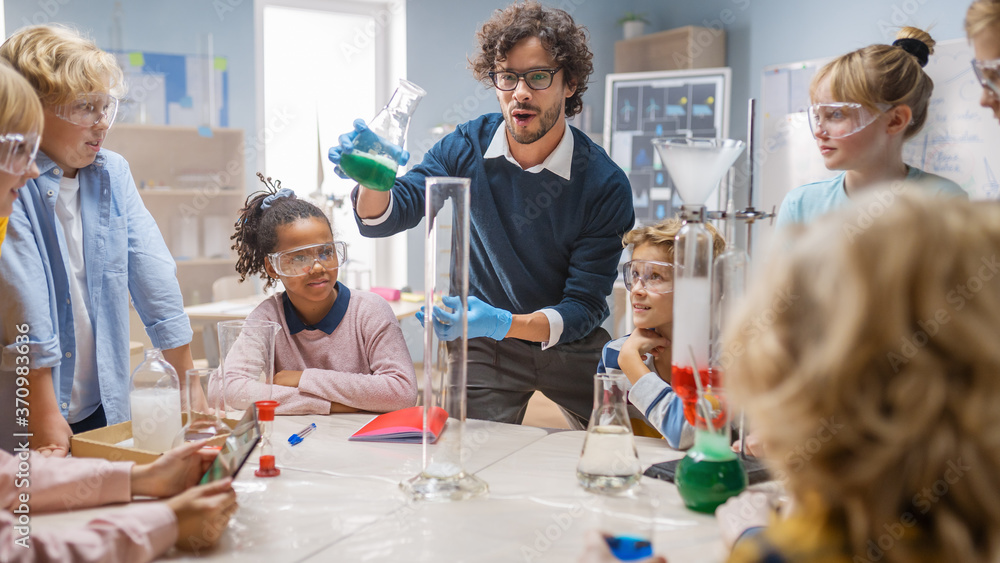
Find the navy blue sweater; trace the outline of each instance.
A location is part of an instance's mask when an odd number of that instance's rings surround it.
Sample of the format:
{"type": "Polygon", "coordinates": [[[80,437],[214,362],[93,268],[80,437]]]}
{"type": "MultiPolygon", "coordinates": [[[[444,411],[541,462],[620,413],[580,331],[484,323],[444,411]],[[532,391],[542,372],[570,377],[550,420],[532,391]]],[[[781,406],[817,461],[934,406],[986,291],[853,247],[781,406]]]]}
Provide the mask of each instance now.
{"type": "Polygon", "coordinates": [[[559,312],[565,325],[559,342],[570,342],[586,336],[608,316],[606,297],[611,293],[622,249],[621,238],[635,223],[631,189],[626,175],[603,150],[577,129],[568,127],[574,136],[574,151],[569,182],[546,169],[538,173],[525,172],[505,158],[482,158],[503,118],[501,114],[488,114],[463,124],[432,147],[420,164],[398,179],[393,189],[393,209],[387,220],[377,226],[367,226],[356,217],[361,234],[370,237],[385,237],[417,226],[425,212],[425,178],[433,176],[465,177],[471,180],[470,294],[514,314],[526,314],[548,307],[559,312]]]}

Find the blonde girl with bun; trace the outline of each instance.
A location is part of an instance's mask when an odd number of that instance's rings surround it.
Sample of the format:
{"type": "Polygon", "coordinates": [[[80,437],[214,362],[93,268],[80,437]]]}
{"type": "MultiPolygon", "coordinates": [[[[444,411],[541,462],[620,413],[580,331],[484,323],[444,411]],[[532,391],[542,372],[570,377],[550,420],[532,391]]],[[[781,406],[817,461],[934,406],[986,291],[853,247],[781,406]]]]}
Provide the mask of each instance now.
{"type": "Polygon", "coordinates": [[[971,4],[967,12],[965,23],[966,33],[976,55],[972,63],[977,76],[983,88],[980,105],[993,111],[995,118],[1000,119],[1000,0],[977,0],[971,4]]]}
{"type": "Polygon", "coordinates": [[[892,45],[875,44],[841,56],[821,68],[813,79],[810,89],[811,106],[808,111],[811,130],[827,169],[844,171],[833,178],[798,187],[787,194],[778,213],[778,226],[810,222],[819,216],[848,204],[850,200],[877,184],[888,181],[919,180],[931,191],[967,197],[964,191],[952,181],[907,165],[902,158],[903,144],[919,132],[927,120],[929,103],[933,90],[933,82],[923,69],[934,50],[935,42],[926,31],[911,27],[901,29],[892,45]]]}

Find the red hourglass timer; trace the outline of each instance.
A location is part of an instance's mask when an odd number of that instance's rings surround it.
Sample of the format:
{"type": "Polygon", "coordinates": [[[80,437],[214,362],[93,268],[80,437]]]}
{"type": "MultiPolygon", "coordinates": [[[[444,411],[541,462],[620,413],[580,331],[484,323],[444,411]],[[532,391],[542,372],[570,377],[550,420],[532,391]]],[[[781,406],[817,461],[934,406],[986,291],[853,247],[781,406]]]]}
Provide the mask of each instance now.
{"type": "Polygon", "coordinates": [[[255,472],[256,477],[272,477],[280,475],[281,471],[275,465],[275,457],[273,453],[271,441],[271,436],[274,418],[275,410],[279,403],[272,400],[256,401],[255,403],[261,434],[261,451],[259,459],[259,467],[255,472]]]}

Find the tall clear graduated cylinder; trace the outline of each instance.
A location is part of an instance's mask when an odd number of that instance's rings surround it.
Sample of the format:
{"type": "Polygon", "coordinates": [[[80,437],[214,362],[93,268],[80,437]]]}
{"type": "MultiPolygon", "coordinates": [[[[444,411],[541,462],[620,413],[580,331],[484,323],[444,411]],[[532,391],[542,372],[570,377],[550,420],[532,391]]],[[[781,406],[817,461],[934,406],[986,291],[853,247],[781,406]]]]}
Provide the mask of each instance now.
{"type": "Polygon", "coordinates": [[[732,354],[723,347],[722,336],[730,324],[736,307],[742,300],[746,290],[747,276],[749,268],[749,257],[746,251],[736,244],[736,227],[735,208],[731,199],[727,207],[726,232],[726,249],[714,260],[712,305],[713,313],[711,364],[712,368],[720,372],[732,361],[732,354]]]}
{"type": "Polygon", "coordinates": [[[704,388],[718,385],[718,375],[710,366],[713,309],[712,304],[713,238],[705,226],[705,203],[724,175],[743,150],[744,144],[738,140],[709,138],[658,138],[651,141],[669,175],[677,192],[683,201],[681,217],[685,223],[675,239],[674,282],[674,305],[672,351],[672,386],[683,401],[685,417],[693,425],[698,417],[695,408],[697,396],[696,374],[704,388]]]}
{"type": "Polygon", "coordinates": [[[469,243],[470,235],[470,180],[466,178],[431,177],[426,180],[425,207],[426,237],[425,244],[425,311],[423,381],[423,411],[422,470],[420,474],[400,484],[405,493],[415,500],[443,501],[464,500],[488,494],[488,484],[464,470],[464,462],[467,372],[469,243]],[[459,297],[461,301],[461,336],[450,342],[441,341],[433,329],[433,306],[443,307],[441,298],[446,295],[459,297]],[[439,438],[434,443],[428,429],[429,409],[435,406],[442,408],[448,413],[447,422],[439,438]]]}
{"type": "Polygon", "coordinates": [[[709,358],[711,330],[711,306],[713,262],[713,237],[702,221],[705,207],[682,206],[682,213],[685,223],[675,238],[674,287],[674,307],[672,353],[672,384],[676,393],[683,399],[685,418],[693,425],[696,419],[697,385],[694,379],[696,373],[704,387],[718,383],[713,380],[714,371],[710,369],[709,358]]]}

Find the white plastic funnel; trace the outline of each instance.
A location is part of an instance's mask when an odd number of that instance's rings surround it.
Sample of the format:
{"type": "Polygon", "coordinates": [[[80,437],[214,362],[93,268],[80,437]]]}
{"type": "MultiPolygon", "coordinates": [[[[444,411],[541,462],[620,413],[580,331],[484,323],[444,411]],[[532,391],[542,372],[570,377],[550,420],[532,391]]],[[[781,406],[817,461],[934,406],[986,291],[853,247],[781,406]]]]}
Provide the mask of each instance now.
{"type": "Polygon", "coordinates": [[[691,205],[703,205],[709,196],[744,149],[744,143],[738,140],[707,138],[657,138],[652,141],[684,204],[691,205]]]}

